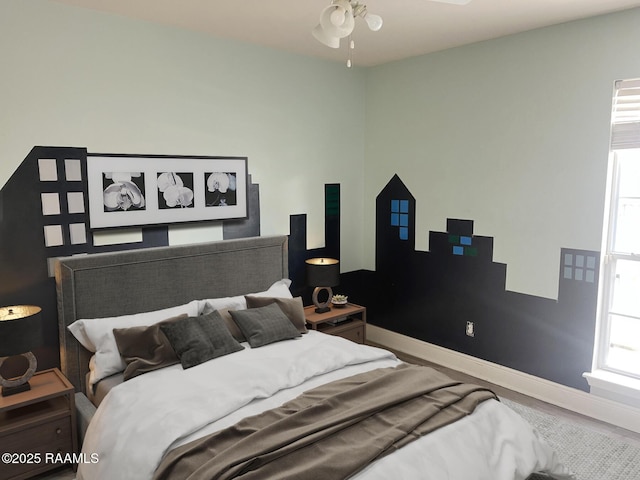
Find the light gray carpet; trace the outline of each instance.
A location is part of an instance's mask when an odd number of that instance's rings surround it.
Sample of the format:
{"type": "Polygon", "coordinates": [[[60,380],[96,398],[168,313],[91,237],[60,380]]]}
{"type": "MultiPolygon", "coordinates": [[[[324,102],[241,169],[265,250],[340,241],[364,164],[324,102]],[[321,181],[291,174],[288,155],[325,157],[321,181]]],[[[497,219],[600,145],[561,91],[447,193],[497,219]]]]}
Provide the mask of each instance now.
{"type": "MultiPolygon", "coordinates": [[[[621,439],[610,437],[602,433],[562,418],[501,398],[502,402],[520,414],[539,432],[556,451],[561,461],[576,474],[578,480],[640,480],[640,448],[632,443],[628,443],[621,439]]],[[[532,476],[530,480],[549,478],[541,476],[532,476]]]]}

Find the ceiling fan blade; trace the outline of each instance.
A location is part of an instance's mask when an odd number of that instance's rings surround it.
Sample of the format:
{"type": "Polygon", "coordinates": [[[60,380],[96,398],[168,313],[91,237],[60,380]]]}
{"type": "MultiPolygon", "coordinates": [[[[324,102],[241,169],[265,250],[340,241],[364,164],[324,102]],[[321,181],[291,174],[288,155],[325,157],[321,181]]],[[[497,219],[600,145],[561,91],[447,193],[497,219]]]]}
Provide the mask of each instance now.
{"type": "Polygon", "coordinates": [[[471,0],[430,0],[432,1],[442,3],[454,4],[459,5],[465,5],[469,3],[470,3],[471,0]]]}

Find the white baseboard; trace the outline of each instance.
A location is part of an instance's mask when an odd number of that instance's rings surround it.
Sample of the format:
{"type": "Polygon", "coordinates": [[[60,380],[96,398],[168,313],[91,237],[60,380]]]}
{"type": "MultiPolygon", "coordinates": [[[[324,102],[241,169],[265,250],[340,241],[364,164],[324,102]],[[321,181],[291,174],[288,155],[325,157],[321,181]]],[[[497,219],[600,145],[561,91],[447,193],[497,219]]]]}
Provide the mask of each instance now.
{"type": "Polygon", "coordinates": [[[382,346],[459,371],[546,402],[640,434],[640,409],[597,396],[516,370],[509,368],[400,334],[372,325],[367,325],[367,339],[382,346]]]}

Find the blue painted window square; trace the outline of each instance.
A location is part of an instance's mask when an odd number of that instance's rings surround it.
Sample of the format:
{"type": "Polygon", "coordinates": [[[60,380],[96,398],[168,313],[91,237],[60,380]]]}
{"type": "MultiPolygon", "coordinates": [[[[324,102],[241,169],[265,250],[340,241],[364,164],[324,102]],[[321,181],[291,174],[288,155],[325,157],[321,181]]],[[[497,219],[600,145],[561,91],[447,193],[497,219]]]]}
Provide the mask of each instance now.
{"type": "Polygon", "coordinates": [[[400,203],[400,213],[408,213],[409,211],[409,201],[407,200],[401,200],[400,203]]]}
{"type": "Polygon", "coordinates": [[[400,221],[399,219],[400,215],[397,213],[392,213],[391,216],[391,226],[398,226],[400,225],[400,221]]]}
{"type": "Polygon", "coordinates": [[[580,281],[584,280],[583,279],[583,269],[579,268],[576,268],[575,271],[575,280],[580,281]]]}
{"type": "Polygon", "coordinates": [[[571,254],[565,254],[564,263],[564,265],[570,266],[573,265],[573,255],[571,254]]]}
{"type": "Polygon", "coordinates": [[[576,255],[575,260],[575,266],[580,267],[584,267],[584,263],[585,257],[582,255],[576,255]]]}
{"type": "Polygon", "coordinates": [[[593,270],[587,270],[586,272],[586,276],[585,280],[589,283],[594,283],[595,281],[595,271],[593,270]]]}
{"type": "Polygon", "coordinates": [[[472,238],[467,236],[461,236],[460,239],[460,243],[463,245],[471,245],[472,243],[472,238]]]}
{"type": "Polygon", "coordinates": [[[408,228],[404,227],[400,227],[399,230],[399,238],[402,240],[408,240],[408,228]]]}
{"type": "Polygon", "coordinates": [[[453,254],[456,255],[460,255],[460,256],[464,255],[464,248],[460,246],[453,246],[453,254]]]}
{"type": "Polygon", "coordinates": [[[400,214],[400,226],[404,227],[408,227],[408,215],[404,214],[400,214]]]}
{"type": "Polygon", "coordinates": [[[596,260],[594,256],[587,256],[587,268],[594,269],[595,269],[596,264],[595,260],[596,260]]]}
{"type": "Polygon", "coordinates": [[[400,202],[399,200],[391,200],[391,211],[396,213],[400,211],[400,210],[399,206],[400,202]]]}

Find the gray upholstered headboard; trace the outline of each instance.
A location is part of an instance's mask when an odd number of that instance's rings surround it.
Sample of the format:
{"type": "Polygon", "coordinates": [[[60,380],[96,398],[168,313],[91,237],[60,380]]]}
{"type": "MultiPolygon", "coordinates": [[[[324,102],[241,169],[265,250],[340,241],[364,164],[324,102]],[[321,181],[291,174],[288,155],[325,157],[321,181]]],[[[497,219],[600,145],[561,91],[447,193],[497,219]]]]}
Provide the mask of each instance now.
{"type": "Polygon", "coordinates": [[[171,247],[163,247],[59,258],[55,270],[58,304],[61,369],[78,390],[85,392],[85,378],[91,353],[81,346],[66,327],[78,319],[109,317],[150,311],[182,304],[197,299],[224,297],[265,290],[276,281],[288,277],[288,249],[286,236],[259,237],[171,247]]]}

